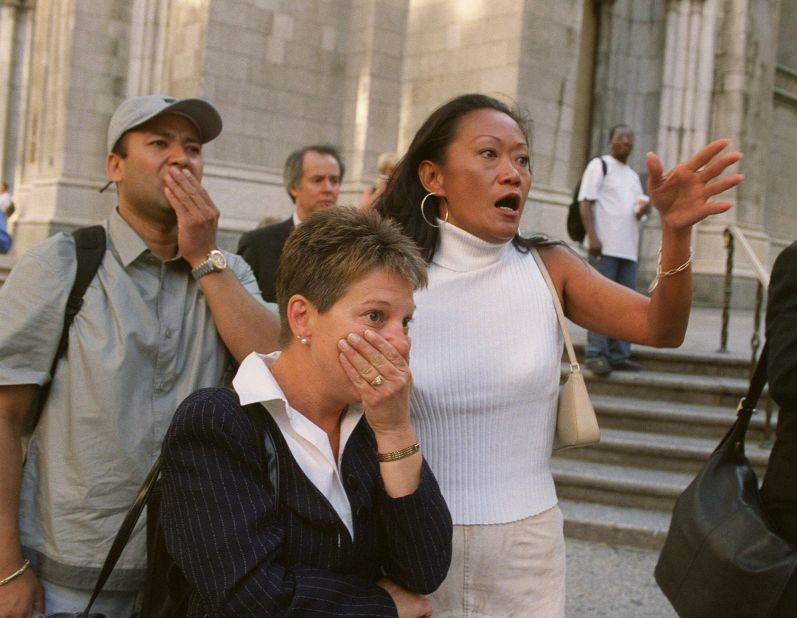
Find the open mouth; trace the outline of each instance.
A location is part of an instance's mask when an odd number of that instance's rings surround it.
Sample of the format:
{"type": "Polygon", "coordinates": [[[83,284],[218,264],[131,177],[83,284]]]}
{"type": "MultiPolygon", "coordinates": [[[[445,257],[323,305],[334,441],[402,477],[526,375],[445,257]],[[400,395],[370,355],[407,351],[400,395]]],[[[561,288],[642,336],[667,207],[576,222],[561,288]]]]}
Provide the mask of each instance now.
{"type": "Polygon", "coordinates": [[[513,211],[517,211],[520,205],[520,201],[519,196],[515,195],[508,195],[495,202],[495,207],[500,209],[513,211]]]}

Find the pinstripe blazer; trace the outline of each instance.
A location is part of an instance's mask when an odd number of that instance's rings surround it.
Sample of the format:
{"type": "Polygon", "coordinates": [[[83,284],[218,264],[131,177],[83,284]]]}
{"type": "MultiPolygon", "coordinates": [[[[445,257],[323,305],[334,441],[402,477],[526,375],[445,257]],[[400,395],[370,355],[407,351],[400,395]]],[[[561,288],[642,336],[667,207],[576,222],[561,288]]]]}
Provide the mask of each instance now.
{"type": "Polygon", "coordinates": [[[346,444],[342,459],[341,472],[354,517],[354,541],[329,502],[307,478],[293,458],[279,428],[264,408],[267,425],[278,452],[280,505],[274,505],[274,493],[267,481],[265,463],[259,456],[256,432],[234,392],[219,387],[195,392],[179,406],[163,443],[163,493],[161,515],[166,545],[194,590],[190,603],[189,616],[272,616],[295,615],[396,616],[396,609],[389,595],[373,582],[384,575],[405,588],[422,594],[434,591],[445,578],[451,558],[452,520],[431,470],[424,461],[420,487],[410,496],[392,500],[382,489],[373,434],[363,417],[346,444]]]}

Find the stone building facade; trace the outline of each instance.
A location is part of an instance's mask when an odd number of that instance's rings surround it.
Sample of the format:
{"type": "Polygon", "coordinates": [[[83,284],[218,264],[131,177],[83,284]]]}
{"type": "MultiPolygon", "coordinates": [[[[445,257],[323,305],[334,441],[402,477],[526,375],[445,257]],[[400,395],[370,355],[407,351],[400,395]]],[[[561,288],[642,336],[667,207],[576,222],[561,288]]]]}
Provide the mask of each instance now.
{"type": "MultiPolygon", "coordinates": [[[[653,149],[669,166],[712,138],[726,136],[746,155],[740,166],[746,181],[732,194],[736,208],[695,228],[697,300],[716,300],[724,264],[721,232],[729,222],[741,226],[765,266],[797,235],[797,210],[789,205],[797,186],[797,44],[797,0],[0,0],[0,171],[11,182],[20,212],[13,221],[17,252],[53,232],[99,220],[115,205],[113,192],[97,193],[104,182],[104,131],[114,107],[126,96],[153,92],[207,97],[223,112],[224,132],[206,148],[206,185],[221,210],[221,244],[234,249],[238,235],[265,217],[287,217],[292,207],[281,181],[282,162],[290,150],[310,142],[328,142],[340,146],[348,163],[341,202],[353,203],[374,177],[377,155],[384,151],[402,151],[422,120],[434,107],[456,94],[477,90],[516,102],[532,117],[534,182],[522,228],[563,238],[566,207],[585,162],[605,149],[608,127],[622,121],[634,128],[638,139],[630,164],[644,174],[644,153],[653,149]]],[[[643,235],[642,283],[655,267],[658,230],[653,216],[643,235]]]]}

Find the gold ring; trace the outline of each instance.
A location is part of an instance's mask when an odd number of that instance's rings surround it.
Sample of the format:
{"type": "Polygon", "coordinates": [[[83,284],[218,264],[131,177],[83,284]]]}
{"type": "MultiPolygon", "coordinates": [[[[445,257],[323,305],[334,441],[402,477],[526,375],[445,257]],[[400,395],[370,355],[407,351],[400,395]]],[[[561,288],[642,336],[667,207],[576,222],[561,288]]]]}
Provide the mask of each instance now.
{"type": "Polygon", "coordinates": [[[377,387],[383,384],[384,380],[382,376],[378,375],[369,383],[373,386],[377,387]]]}

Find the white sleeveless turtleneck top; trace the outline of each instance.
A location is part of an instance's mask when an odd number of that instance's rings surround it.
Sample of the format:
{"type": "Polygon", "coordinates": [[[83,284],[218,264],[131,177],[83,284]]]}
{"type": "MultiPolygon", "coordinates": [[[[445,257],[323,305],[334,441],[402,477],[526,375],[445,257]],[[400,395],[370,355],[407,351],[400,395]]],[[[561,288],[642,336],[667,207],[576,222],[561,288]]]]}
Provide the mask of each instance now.
{"type": "Polygon", "coordinates": [[[441,224],[439,244],[429,270],[429,286],[415,293],[416,311],[410,330],[412,340],[411,363],[414,385],[410,405],[422,450],[436,476],[456,524],[484,524],[516,521],[553,507],[557,500],[550,468],[563,342],[550,292],[531,254],[518,251],[512,244],[490,244],[450,224],[441,224]]]}

